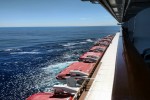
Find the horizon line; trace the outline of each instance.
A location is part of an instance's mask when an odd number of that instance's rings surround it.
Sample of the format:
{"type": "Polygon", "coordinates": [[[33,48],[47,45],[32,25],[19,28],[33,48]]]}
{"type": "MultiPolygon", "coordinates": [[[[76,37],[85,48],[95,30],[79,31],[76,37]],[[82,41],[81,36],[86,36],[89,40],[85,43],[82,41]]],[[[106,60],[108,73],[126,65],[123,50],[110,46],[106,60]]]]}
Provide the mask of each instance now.
{"type": "Polygon", "coordinates": [[[7,28],[11,27],[9,28],[13,27],[11,28],[16,27],[93,27],[106,26],[119,26],[117,25],[98,25],[100,26],[94,25],[96,26],[0,26],[0,28],[7,28]]]}

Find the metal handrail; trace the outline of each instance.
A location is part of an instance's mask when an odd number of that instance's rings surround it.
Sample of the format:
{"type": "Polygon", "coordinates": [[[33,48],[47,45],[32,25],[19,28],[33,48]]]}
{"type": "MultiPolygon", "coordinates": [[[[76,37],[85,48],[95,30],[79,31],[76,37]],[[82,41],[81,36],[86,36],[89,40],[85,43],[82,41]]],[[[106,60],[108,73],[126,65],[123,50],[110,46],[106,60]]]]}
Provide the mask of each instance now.
{"type": "MultiPolygon", "coordinates": [[[[103,56],[107,49],[106,49],[103,54],[101,58],[99,58],[99,59],[96,63],[93,69],[87,78],[85,79],[80,88],[75,95],[72,100],[78,100],[83,92],[85,90],[86,90],[87,85],[90,80],[93,79],[94,80],[96,78],[91,78],[92,76],[99,64],[103,63],[101,62],[100,62],[103,56]]],[[[110,44],[109,44],[107,48],[108,48],[110,44]]],[[[113,41],[114,36],[112,39],[113,41]]]]}
{"type": "Polygon", "coordinates": [[[97,67],[100,61],[101,64],[100,60],[102,59],[99,59],[95,65],[95,66],[89,75],[87,79],[86,77],[85,79],[77,93],[75,95],[73,99],[74,100],[78,100],[81,95],[82,94],[84,90],[86,90],[87,85],[89,81],[93,79],[94,80],[96,78],[91,78],[93,74],[95,71],[95,70],[97,67]]]}

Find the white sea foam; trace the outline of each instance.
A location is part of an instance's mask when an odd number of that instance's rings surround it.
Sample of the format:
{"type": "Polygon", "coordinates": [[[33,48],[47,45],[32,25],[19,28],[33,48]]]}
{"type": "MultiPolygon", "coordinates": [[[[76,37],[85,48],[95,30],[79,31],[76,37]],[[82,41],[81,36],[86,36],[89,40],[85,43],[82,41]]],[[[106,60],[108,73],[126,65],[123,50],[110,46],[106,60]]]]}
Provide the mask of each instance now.
{"type": "Polygon", "coordinates": [[[63,58],[71,58],[72,56],[73,55],[67,54],[65,54],[63,58]]]}
{"type": "Polygon", "coordinates": [[[69,62],[57,63],[52,65],[46,66],[48,67],[42,68],[42,69],[46,75],[49,75],[46,77],[46,81],[43,79],[41,83],[42,86],[46,86],[44,88],[44,92],[48,92],[52,91],[52,86],[58,84],[63,84],[61,83],[55,78],[58,73],[68,66],[74,62],[77,62],[75,61],[67,61],[69,62]]]}
{"type": "Polygon", "coordinates": [[[86,44],[88,42],[80,42],[80,44],[86,44]]]}
{"type": "Polygon", "coordinates": [[[10,51],[14,49],[12,49],[6,49],[3,51],[10,51]]]}
{"type": "Polygon", "coordinates": [[[46,51],[50,53],[56,51],[54,52],[59,52],[63,50],[64,49],[51,49],[46,51]]]}
{"type": "Polygon", "coordinates": [[[45,72],[50,73],[56,73],[60,72],[60,71],[68,66],[72,63],[76,61],[70,61],[68,62],[59,63],[52,65],[47,66],[49,67],[42,68],[45,72]]]}
{"type": "Polygon", "coordinates": [[[22,49],[5,49],[4,51],[8,52],[9,51],[15,50],[20,51],[22,49]]]}
{"type": "Polygon", "coordinates": [[[55,50],[50,49],[52,50],[47,50],[47,52],[53,52],[55,50]]]}
{"type": "Polygon", "coordinates": [[[13,52],[9,54],[21,54],[19,55],[28,54],[40,54],[40,52],[13,52]]]}
{"type": "Polygon", "coordinates": [[[39,50],[38,49],[34,49],[34,50],[31,51],[33,52],[38,52],[39,50]]]}
{"type": "Polygon", "coordinates": [[[89,39],[85,40],[88,42],[93,42],[93,40],[89,39]]]}
{"type": "Polygon", "coordinates": [[[86,42],[77,42],[79,43],[75,42],[71,43],[62,44],[62,46],[68,47],[80,44],[86,44],[88,42],[93,42],[93,40],[89,39],[87,39],[86,42]]]}
{"type": "Polygon", "coordinates": [[[68,47],[69,46],[73,46],[78,44],[80,43],[66,43],[68,44],[63,44],[63,46],[68,47]]]}
{"type": "Polygon", "coordinates": [[[78,56],[80,55],[76,54],[71,53],[71,55],[69,52],[68,54],[64,54],[63,57],[64,58],[69,58],[78,56]]]}

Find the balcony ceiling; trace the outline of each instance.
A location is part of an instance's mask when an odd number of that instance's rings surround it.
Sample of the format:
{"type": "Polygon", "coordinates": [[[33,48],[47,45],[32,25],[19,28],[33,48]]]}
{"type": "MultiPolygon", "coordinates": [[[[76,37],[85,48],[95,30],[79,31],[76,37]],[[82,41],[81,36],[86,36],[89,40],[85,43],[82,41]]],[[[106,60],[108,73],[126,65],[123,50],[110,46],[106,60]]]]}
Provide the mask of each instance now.
{"type": "Polygon", "coordinates": [[[134,17],[137,13],[146,8],[150,7],[150,0],[81,0],[84,1],[89,1],[93,3],[100,4],[111,13],[114,18],[117,18],[115,19],[119,21],[117,22],[125,22],[129,20],[130,18],[134,17]]]}

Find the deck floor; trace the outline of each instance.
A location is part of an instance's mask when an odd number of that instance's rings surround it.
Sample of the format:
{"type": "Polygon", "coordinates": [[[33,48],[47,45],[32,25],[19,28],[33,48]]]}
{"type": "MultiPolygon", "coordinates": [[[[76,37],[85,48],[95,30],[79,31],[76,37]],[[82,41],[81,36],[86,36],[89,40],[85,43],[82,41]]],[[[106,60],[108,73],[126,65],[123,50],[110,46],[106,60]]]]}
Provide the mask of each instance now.
{"type": "Polygon", "coordinates": [[[115,68],[116,56],[118,44],[119,36],[120,33],[117,33],[112,42],[105,53],[105,54],[102,59],[101,62],[103,64],[99,65],[99,66],[96,72],[95,73],[95,77],[94,81],[90,82],[92,83],[89,82],[90,89],[89,89],[83,93],[80,100],[101,100],[99,99],[104,100],[111,100],[112,91],[114,79],[115,68]],[[93,85],[90,85],[91,84],[93,85]]]}
{"type": "Polygon", "coordinates": [[[88,83],[85,90],[83,92],[79,99],[80,100],[84,100],[84,99],[88,92],[91,87],[92,84],[94,80],[93,80],[96,76],[97,73],[100,67],[101,63],[99,63],[92,76],[90,81],[88,83]]]}

